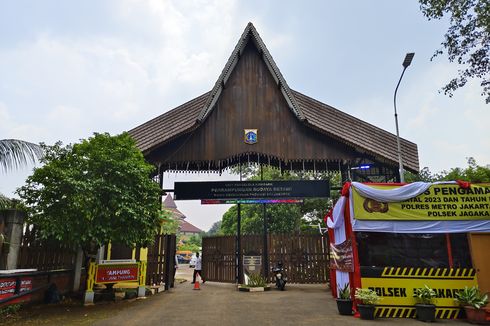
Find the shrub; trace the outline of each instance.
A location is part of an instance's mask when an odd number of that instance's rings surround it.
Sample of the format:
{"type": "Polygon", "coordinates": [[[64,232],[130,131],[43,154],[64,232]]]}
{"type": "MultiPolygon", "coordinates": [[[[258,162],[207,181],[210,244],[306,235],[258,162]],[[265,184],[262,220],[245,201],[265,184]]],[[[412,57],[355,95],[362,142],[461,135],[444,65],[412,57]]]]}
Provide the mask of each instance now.
{"type": "Polygon", "coordinates": [[[251,273],[249,276],[248,288],[249,287],[265,287],[266,285],[266,281],[264,277],[257,273],[251,273]]]}
{"type": "Polygon", "coordinates": [[[433,289],[426,285],[425,284],[423,288],[417,288],[415,291],[414,296],[418,302],[422,304],[429,305],[433,302],[436,296],[436,292],[433,289]]]}
{"type": "Polygon", "coordinates": [[[375,291],[370,289],[364,288],[357,288],[355,294],[355,298],[359,300],[361,304],[370,305],[374,305],[381,300],[380,299],[380,298],[375,291]]]}
{"type": "Polygon", "coordinates": [[[455,294],[456,298],[455,299],[460,305],[465,306],[471,306],[477,309],[484,307],[488,302],[488,295],[481,293],[477,286],[473,286],[469,288],[466,286],[463,290],[455,294]]]}

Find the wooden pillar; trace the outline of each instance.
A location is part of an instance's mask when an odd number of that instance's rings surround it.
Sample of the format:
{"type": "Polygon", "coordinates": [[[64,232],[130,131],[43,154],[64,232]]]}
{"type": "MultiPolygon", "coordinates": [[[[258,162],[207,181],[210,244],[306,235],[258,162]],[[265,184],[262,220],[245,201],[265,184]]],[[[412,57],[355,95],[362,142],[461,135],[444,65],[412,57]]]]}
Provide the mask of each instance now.
{"type": "Polygon", "coordinates": [[[263,223],[264,221],[263,230],[263,248],[264,256],[263,254],[264,259],[263,263],[264,269],[264,277],[268,282],[269,268],[269,262],[268,241],[268,224],[266,212],[266,204],[263,204],[263,223]]]}
{"type": "Polygon", "coordinates": [[[160,208],[162,207],[163,197],[163,171],[164,173],[162,166],[161,168],[161,164],[159,164],[158,167],[159,184],[160,190],[159,202],[160,208]]]}
{"type": "Polygon", "coordinates": [[[241,243],[241,204],[237,204],[237,226],[236,247],[236,262],[237,266],[236,271],[236,281],[239,285],[243,283],[243,271],[241,243]]]}
{"type": "MultiPolygon", "coordinates": [[[[263,204],[263,274],[265,279],[268,280],[269,270],[269,260],[268,245],[267,236],[268,238],[267,226],[266,205],[267,204],[263,204]]],[[[264,166],[260,165],[261,179],[262,182],[263,180],[263,167],[264,166]]]]}
{"type": "Polygon", "coordinates": [[[173,248],[172,243],[172,238],[174,238],[170,235],[165,235],[165,270],[164,280],[165,286],[164,284],[165,291],[168,291],[172,285],[173,272],[175,267],[175,251],[171,248],[173,248]]]}
{"type": "MultiPolygon", "coordinates": [[[[242,260],[241,237],[241,204],[237,204],[237,227],[236,244],[235,261],[236,263],[235,274],[236,283],[241,284],[243,283],[243,267],[242,260]]],[[[239,162],[239,171],[240,181],[242,181],[241,166],[241,162],[239,162]]]]}

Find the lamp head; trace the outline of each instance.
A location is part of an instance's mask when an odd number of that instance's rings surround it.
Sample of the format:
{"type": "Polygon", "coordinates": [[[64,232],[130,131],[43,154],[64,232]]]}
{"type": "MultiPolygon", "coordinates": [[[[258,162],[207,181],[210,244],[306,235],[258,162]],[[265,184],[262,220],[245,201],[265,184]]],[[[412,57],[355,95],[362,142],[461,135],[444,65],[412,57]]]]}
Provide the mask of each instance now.
{"type": "Polygon", "coordinates": [[[405,58],[402,64],[404,68],[406,68],[410,65],[415,54],[416,53],[407,53],[405,58]]]}

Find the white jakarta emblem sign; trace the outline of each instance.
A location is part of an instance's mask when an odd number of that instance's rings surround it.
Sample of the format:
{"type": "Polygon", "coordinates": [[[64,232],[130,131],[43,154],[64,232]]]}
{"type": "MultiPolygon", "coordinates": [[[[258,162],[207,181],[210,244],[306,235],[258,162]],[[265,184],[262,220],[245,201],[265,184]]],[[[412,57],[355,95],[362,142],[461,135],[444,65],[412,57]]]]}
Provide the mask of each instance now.
{"type": "Polygon", "coordinates": [[[257,129],[244,129],[244,142],[247,144],[253,144],[257,143],[258,139],[257,133],[257,129]]]}

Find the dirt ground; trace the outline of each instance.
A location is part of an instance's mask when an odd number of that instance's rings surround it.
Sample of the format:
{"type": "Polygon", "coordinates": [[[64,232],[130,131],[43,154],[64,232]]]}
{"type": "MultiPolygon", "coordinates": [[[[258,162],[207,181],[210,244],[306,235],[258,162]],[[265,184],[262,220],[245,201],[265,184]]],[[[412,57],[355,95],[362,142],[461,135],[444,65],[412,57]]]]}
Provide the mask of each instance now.
{"type": "MultiPolygon", "coordinates": [[[[17,313],[3,316],[0,325],[5,325],[7,326],[14,325],[18,326],[23,325],[29,326],[40,325],[91,325],[100,320],[106,319],[119,313],[129,308],[142,304],[144,300],[133,299],[116,302],[99,302],[92,306],[83,306],[81,303],[82,298],[64,298],[61,303],[52,305],[40,304],[25,306],[17,313]]],[[[193,270],[186,265],[180,265],[176,275],[177,283],[182,283],[191,282],[193,270]]]]}
{"type": "MultiPolygon", "coordinates": [[[[123,300],[118,302],[107,302],[85,307],[77,300],[67,300],[55,305],[34,305],[23,308],[17,315],[0,320],[0,324],[21,326],[26,325],[93,325],[97,326],[124,325],[235,325],[356,325],[373,322],[360,320],[352,317],[338,315],[336,304],[325,285],[286,285],[287,291],[272,290],[268,292],[256,293],[248,293],[238,292],[233,284],[207,282],[201,285],[199,291],[194,291],[191,282],[193,270],[181,264],[176,277],[180,280],[171,291],[157,294],[144,299],[123,300]]],[[[377,319],[376,323],[387,325],[421,325],[419,321],[406,319],[377,319]]],[[[459,321],[436,321],[440,325],[465,325],[459,321]]]]}

